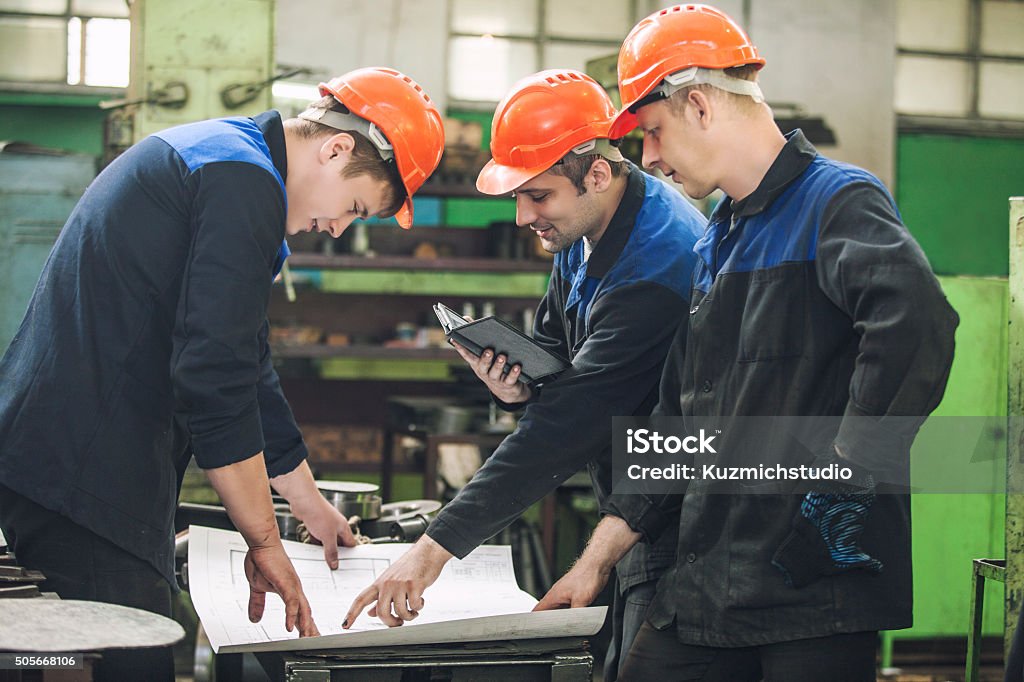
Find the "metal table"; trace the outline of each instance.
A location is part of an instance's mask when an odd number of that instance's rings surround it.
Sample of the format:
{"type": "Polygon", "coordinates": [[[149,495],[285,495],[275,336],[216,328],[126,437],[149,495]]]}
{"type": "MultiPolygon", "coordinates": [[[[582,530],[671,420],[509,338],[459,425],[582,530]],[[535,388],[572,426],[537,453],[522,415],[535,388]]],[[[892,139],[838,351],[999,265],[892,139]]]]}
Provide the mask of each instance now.
{"type": "Polygon", "coordinates": [[[586,682],[592,681],[593,659],[586,640],[581,638],[557,638],[419,646],[385,647],[357,650],[327,651],[313,655],[285,653],[256,654],[271,680],[291,682],[492,682],[586,682]]]}

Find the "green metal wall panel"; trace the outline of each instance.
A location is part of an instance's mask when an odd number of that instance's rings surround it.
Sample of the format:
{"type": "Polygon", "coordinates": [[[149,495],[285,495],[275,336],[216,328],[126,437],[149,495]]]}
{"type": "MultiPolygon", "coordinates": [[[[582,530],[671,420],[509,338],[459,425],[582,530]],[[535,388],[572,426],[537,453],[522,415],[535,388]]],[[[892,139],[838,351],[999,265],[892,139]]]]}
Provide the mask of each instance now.
{"type": "MultiPolygon", "coordinates": [[[[912,497],[914,581],[914,628],[887,634],[891,638],[967,635],[973,558],[1002,558],[1005,554],[1003,537],[1005,496],[980,494],[917,494],[912,497]]],[[[1004,416],[1007,412],[1007,316],[1008,284],[1006,280],[943,276],[941,283],[951,303],[962,318],[956,336],[957,350],[946,393],[935,414],[943,416],[1004,416]]],[[[1003,585],[989,581],[986,587],[984,633],[999,634],[1003,629],[1003,585]]],[[[912,469],[917,470],[929,467],[928,454],[915,446],[912,456],[912,469]]],[[[992,461],[992,477],[997,480],[1005,476],[1005,461],[992,461]]]]}
{"type": "Polygon", "coordinates": [[[0,140],[26,142],[41,146],[66,150],[98,157],[102,154],[104,121],[106,113],[94,106],[88,108],[63,104],[52,106],[18,104],[11,101],[14,96],[0,97],[0,140]]]}
{"type": "Polygon", "coordinates": [[[918,240],[938,273],[989,276],[1006,276],[1008,272],[1007,219],[1007,197],[1024,194],[1024,140],[988,139],[918,134],[901,134],[897,146],[897,201],[906,224],[918,240]]]}

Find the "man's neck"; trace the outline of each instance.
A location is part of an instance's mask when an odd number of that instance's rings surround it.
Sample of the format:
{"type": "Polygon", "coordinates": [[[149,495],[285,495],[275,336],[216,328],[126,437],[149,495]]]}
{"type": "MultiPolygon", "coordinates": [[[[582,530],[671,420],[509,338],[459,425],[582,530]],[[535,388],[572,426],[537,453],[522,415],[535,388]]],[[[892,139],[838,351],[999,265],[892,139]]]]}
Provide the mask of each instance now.
{"type": "Polygon", "coordinates": [[[591,232],[583,237],[593,248],[606,231],[618,209],[625,194],[628,183],[628,172],[618,177],[613,177],[608,190],[600,195],[599,200],[601,204],[601,216],[600,229],[591,232]]]}
{"type": "Polygon", "coordinates": [[[308,174],[307,164],[311,155],[308,150],[314,147],[319,148],[323,143],[323,139],[318,140],[303,137],[296,133],[294,126],[295,118],[284,121],[284,132],[287,162],[289,171],[289,180],[292,180],[293,174],[297,180],[304,177],[308,174]]]}
{"type": "Polygon", "coordinates": [[[768,113],[737,123],[736,133],[729,136],[725,153],[721,158],[727,165],[719,186],[728,196],[737,201],[744,199],[754,192],[760,184],[786,144],[786,140],[768,113]]]}

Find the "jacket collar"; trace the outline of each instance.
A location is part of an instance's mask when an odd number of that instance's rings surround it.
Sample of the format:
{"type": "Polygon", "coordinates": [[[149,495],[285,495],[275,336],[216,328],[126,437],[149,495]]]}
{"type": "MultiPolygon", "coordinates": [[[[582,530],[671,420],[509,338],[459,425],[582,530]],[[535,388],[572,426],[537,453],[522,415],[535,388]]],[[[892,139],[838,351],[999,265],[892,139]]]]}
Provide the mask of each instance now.
{"type": "Polygon", "coordinates": [[[632,163],[627,162],[626,188],[618,207],[604,233],[596,244],[587,264],[587,276],[601,278],[611,269],[627,243],[635,225],[636,218],[643,203],[645,192],[645,174],[632,163]]]}
{"type": "MultiPolygon", "coordinates": [[[[753,193],[739,201],[723,200],[718,208],[723,211],[728,207],[737,218],[748,217],[762,212],[783,193],[788,186],[806,170],[817,154],[816,148],[806,139],[801,130],[797,129],[786,135],[786,143],[753,193]]],[[[716,210],[716,218],[720,211],[716,210]]]]}
{"type": "Polygon", "coordinates": [[[287,180],[287,156],[285,138],[282,119],[280,113],[275,110],[268,110],[251,118],[262,132],[271,154],[271,159],[282,180],[287,180]]]}

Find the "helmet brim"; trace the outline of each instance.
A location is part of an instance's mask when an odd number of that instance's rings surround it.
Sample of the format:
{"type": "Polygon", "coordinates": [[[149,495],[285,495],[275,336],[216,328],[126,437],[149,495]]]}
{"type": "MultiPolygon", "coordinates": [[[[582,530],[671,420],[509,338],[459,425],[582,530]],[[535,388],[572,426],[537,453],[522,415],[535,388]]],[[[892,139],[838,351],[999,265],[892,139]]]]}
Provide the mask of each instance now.
{"type": "Polygon", "coordinates": [[[476,183],[477,190],[484,194],[491,195],[502,195],[510,193],[533,178],[548,170],[554,163],[533,168],[523,168],[501,165],[490,159],[479,173],[476,183]]]}
{"type": "Polygon", "coordinates": [[[618,139],[623,137],[638,127],[638,122],[637,115],[629,110],[630,104],[621,110],[611,122],[609,137],[613,139],[618,139]]]}
{"type": "Polygon", "coordinates": [[[413,223],[413,218],[414,214],[412,197],[406,197],[401,208],[396,213],[394,216],[400,227],[407,230],[412,228],[413,223]]]}

